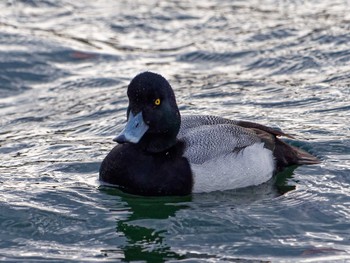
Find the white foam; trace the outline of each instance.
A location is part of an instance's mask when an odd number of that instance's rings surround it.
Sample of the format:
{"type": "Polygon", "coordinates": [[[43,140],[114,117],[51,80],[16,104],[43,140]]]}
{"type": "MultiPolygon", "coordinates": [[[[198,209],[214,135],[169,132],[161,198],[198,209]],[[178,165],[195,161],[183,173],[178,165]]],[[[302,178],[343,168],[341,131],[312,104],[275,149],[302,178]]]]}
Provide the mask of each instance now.
{"type": "Polygon", "coordinates": [[[272,177],[275,165],[273,155],[271,151],[263,147],[263,143],[254,144],[237,153],[231,153],[219,156],[209,160],[201,164],[191,164],[193,175],[194,173],[194,181],[193,192],[195,193],[234,189],[257,185],[261,184],[267,181],[272,177]]]}

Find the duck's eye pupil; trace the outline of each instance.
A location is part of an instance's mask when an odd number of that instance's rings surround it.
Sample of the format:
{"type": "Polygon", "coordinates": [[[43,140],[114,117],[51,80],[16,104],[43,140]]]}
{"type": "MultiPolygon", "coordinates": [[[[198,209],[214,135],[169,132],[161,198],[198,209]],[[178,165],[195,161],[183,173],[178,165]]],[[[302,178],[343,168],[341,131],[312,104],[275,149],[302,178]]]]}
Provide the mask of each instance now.
{"type": "Polygon", "coordinates": [[[160,101],[161,102],[159,98],[157,99],[156,99],[154,103],[156,106],[160,105],[160,101]]]}

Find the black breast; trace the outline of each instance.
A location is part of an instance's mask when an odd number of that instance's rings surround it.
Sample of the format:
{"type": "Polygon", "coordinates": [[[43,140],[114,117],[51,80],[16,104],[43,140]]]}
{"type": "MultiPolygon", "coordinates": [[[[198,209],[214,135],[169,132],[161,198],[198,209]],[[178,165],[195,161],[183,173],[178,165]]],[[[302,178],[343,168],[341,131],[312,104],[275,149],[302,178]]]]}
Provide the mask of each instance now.
{"type": "Polygon", "coordinates": [[[191,193],[193,182],[191,170],[188,162],[186,158],[182,157],[183,150],[183,146],[179,141],[176,145],[166,151],[159,153],[149,153],[145,152],[137,145],[128,143],[119,145],[113,148],[111,152],[106,156],[101,165],[100,170],[100,180],[112,184],[119,186],[123,191],[134,194],[141,195],[155,196],[164,195],[187,195],[191,193]]]}

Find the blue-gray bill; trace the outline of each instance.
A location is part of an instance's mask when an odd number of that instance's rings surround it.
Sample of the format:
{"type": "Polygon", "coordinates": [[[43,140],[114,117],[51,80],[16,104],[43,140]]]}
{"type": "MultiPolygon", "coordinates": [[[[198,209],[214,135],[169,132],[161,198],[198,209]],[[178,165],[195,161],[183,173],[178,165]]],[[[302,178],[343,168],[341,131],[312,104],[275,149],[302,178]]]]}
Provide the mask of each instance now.
{"type": "Polygon", "coordinates": [[[142,137],[146,132],[149,128],[149,126],[144,122],[142,114],[142,111],[138,113],[135,116],[130,110],[127,123],[125,127],[119,135],[112,140],[115,141],[119,143],[124,143],[128,142],[133,143],[138,143],[142,137]]]}

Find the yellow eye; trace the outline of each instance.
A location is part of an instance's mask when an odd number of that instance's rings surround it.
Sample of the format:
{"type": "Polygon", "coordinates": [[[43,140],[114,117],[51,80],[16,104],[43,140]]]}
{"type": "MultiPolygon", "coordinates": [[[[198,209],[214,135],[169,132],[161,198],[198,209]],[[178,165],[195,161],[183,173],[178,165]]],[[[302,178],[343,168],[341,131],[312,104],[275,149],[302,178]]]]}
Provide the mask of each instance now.
{"type": "Polygon", "coordinates": [[[161,101],[160,100],[158,97],[154,102],[155,105],[158,106],[159,106],[161,101]]]}

